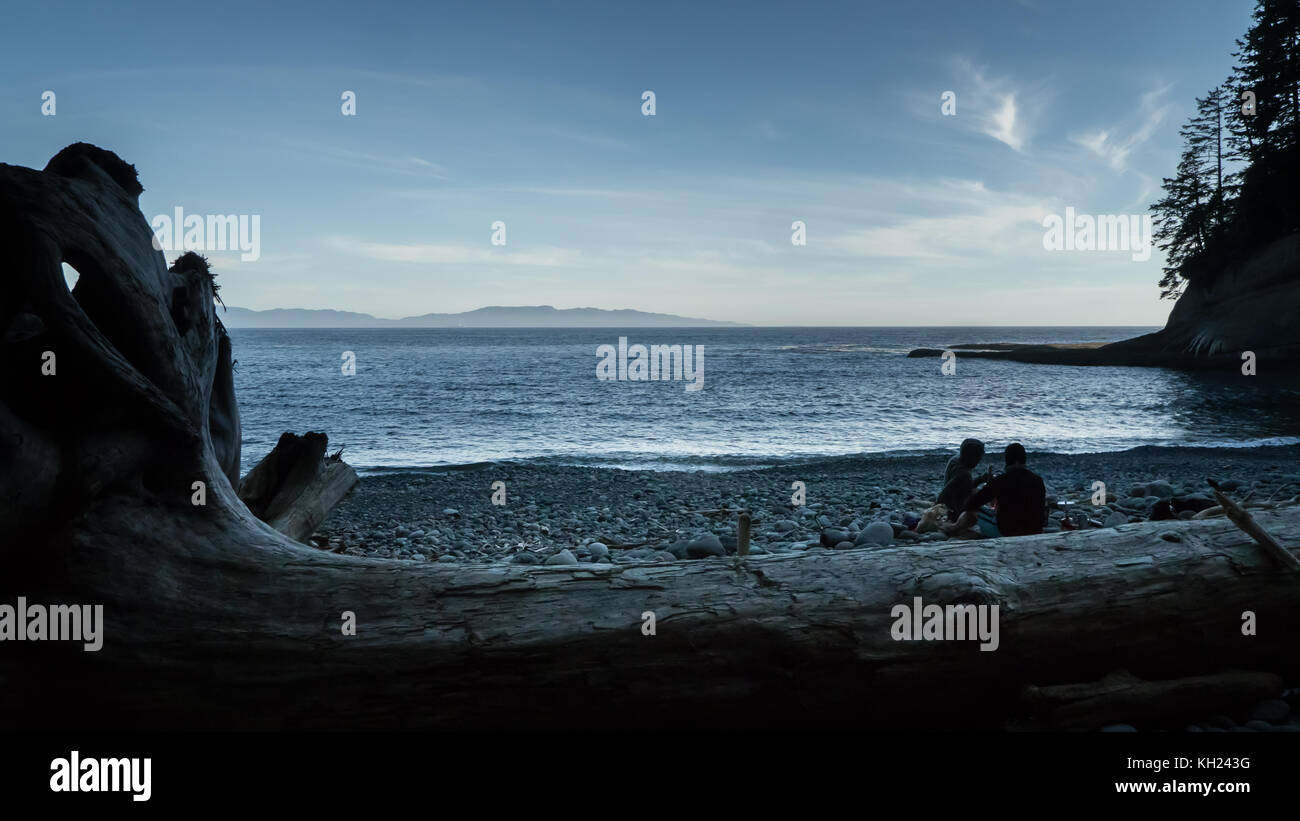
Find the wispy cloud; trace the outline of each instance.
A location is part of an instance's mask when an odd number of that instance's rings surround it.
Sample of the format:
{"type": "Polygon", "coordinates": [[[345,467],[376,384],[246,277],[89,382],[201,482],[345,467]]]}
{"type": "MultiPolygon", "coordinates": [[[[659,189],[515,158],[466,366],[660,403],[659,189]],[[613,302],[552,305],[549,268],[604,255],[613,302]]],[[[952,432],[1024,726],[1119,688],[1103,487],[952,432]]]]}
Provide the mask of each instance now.
{"type": "Polygon", "coordinates": [[[976,128],[982,133],[1004,144],[1019,153],[1024,151],[1031,137],[1031,127],[1023,109],[1022,102],[1028,95],[1028,90],[1015,87],[1009,79],[990,75],[985,69],[975,66],[966,59],[957,59],[957,69],[960,75],[970,80],[964,94],[959,94],[959,113],[971,112],[976,128]]]}
{"type": "Polygon", "coordinates": [[[300,140],[285,141],[285,146],[298,153],[308,153],[325,161],[371,171],[377,171],[428,178],[446,179],[444,167],[419,156],[398,153],[384,154],[357,151],[332,145],[300,140]]]}
{"type": "Polygon", "coordinates": [[[571,265],[581,258],[581,251],[548,246],[537,247],[524,251],[514,251],[499,247],[458,244],[402,244],[367,242],[344,236],[332,236],[325,239],[325,245],[330,249],[377,261],[434,264],[478,264],[485,263],[524,266],[553,267],[571,265]]]}
{"type": "Polygon", "coordinates": [[[984,133],[1011,147],[1015,151],[1019,152],[1023,149],[1024,143],[1023,125],[1017,122],[1017,106],[1014,92],[1001,96],[1001,106],[987,118],[984,133]]]}
{"type": "Polygon", "coordinates": [[[1072,141],[1098,157],[1114,170],[1121,171],[1126,169],[1129,158],[1133,151],[1149,140],[1163,123],[1172,105],[1160,103],[1171,86],[1165,85],[1141,95],[1138,111],[1146,113],[1140,119],[1130,118],[1127,123],[1074,136],[1072,141]]]}

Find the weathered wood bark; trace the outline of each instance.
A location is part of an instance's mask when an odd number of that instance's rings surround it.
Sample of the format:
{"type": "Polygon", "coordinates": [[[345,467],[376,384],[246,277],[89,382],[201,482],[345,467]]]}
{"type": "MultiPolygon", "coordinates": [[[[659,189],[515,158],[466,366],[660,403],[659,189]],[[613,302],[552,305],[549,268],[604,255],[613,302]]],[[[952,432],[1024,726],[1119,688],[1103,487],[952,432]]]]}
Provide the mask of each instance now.
{"type": "Polygon", "coordinates": [[[1276,695],[1282,690],[1283,682],[1276,674],[1245,671],[1235,671],[1160,681],[1149,681],[1136,677],[1126,670],[1118,670],[1096,682],[1040,687],[1031,685],[1025,689],[1024,697],[1027,704],[1049,713],[1052,725],[1059,729],[1088,730],[1122,722],[1168,719],[1188,715],[1208,716],[1217,710],[1239,708],[1276,695]]]}
{"type": "Polygon", "coordinates": [[[358,480],[355,470],[341,460],[340,455],[326,456],[328,437],[322,433],[310,432],[302,437],[287,431],[281,437],[272,451],[242,479],[238,492],[239,497],[254,515],[291,539],[305,543],[327,516],[330,510],[348,493],[358,480]]]}
{"type": "MultiPolygon", "coordinates": [[[[36,728],[332,727],[467,728],[886,726],[895,722],[997,726],[1002,708],[1015,709],[1022,685],[1087,680],[1122,666],[1151,679],[1236,668],[1280,671],[1295,667],[1300,623],[1292,574],[1280,573],[1247,536],[1227,521],[1161,523],[1012,539],[635,566],[457,568],[335,555],[300,546],[257,519],[237,497],[229,469],[233,426],[213,424],[216,408],[233,409],[228,347],[212,309],[213,285],[201,261],[186,258],[168,272],[134,200],[140,189],[129,166],[98,148],[73,146],[40,171],[0,165],[0,323],[25,330],[2,342],[8,378],[0,383],[0,456],[3,460],[0,601],[103,604],[106,626],[102,651],[49,642],[0,643],[0,721],[36,728]],[[975,642],[894,641],[891,609],[916,597],[935,604],[998,604],[1001,612],[999,650],[981,653],[975,642]],[[82,272],[76,300],[67,292],[57,266],[67,258],[82,272]],[[58,351],[58,375],[41,376],[41,353],[58,351]],[[1241,636],[1240,613],[1255,612],[1260,635],[1241,636]],[[207,481],[207,505],[191,505],[191,483],[207,481]],[[357,635],[341,634],[343,612],[355,613],[357,635]],[[646,610],[656,614],[655,635],[641,632],[646,610]]],[[[1284,545],[1300,544],[1300,510],[1263,512],[1257,520],[1284,545]]]]}
{"type": "Polygon", "coordinates": [[[1224,494],[1215,485],[1212,492],[1229,519],[1251,537],[1283,567],[1293,571],[1300,570],[1300,561],[1284,547],[1253,518],[1250,513],[1224,494]]]}

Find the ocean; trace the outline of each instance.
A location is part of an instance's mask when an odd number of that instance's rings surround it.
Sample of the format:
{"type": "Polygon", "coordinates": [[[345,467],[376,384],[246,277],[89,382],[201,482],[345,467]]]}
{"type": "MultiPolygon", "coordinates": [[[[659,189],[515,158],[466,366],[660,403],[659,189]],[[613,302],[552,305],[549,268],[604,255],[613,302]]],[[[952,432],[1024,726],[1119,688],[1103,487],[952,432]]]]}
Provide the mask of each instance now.
{"type": "Polygon", "coordinates": [[[1072,327],[810,328],[738,328],[652,329],[232,329],[246,471],[268,452],[283,431],[323,430],[348,462],[364,472],[516,461],[653,469],[724,470],[855,454],[913,454],[954,448],[965,436],[984,439],[992,452],[1015,439],[1031,450],[1067,453],[1113,451],[1141,445],[1241,446],[1300,442],[1300,388],[1293,378],[1118,367],[1047,366],[960,357],[953,375],[941,374],[941,359],[905,357],[914,348],[970,343],[1099,342],[1129,338],[1155,328],[1072,327]],[[703,346],[703,374],[699,390],[685,390],[689,382],[598,380],[599,346],[618,346],[621,335],[629,344],[703,346]],[[345,351],[354,354],[355,374],[344,375],[345,351]]]}

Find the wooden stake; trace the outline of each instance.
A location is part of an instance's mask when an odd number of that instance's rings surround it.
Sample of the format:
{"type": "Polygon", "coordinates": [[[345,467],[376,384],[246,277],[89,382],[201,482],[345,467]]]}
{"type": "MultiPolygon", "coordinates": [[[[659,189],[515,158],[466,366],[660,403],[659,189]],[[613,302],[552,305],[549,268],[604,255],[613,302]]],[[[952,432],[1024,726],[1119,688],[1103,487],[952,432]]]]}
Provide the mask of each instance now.
{"type": "Polygon", "coordinates": [[[749,549],[751,521],[750,516],[746,511],[739,514],[737,537],[737,552],[739,556],[744,556],[748,555],[749,549]]]}

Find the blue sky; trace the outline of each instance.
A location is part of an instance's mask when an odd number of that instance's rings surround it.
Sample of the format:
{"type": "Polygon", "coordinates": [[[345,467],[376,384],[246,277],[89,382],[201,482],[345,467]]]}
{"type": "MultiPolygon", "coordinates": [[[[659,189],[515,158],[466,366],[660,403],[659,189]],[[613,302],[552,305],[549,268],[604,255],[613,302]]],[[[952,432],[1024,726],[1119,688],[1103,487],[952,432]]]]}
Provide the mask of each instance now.
{"type": "Polygon", "coordinates": [[[197,12],[169,4],[134,3],[130,13],[101,4],[46,2],[6,7],[0,50],[0,162],[40,167],[65,144],[83,139],[113,150],[140,169],[145,216],[174,213],[260,215],[260,258],[209,251],[230,305],[352,309],[389,317],[466,310],[492,304],[624,308],[777,325],[1163,324],[1172,303],[1158,300],[1161,254],[1139,263],[1124,251],[1047,251],[1042,220],[1050,213],[1144,214],[1178,158],[1178,130],[1199,95],[1228,76],[1234,41],[1249,26],[1250,0],[1153,0],[1149,2],[697,3],[226,3],[197,12]],[[957,94],[957,115],[941,115],[941,93],[957,94]],[[791,245],[793,221],[807,224],[807,245],[791,245]],[[343,91],[356,93],[356,117],[341,114],[343,91]],[[56,115],[43,117],[41,95],[56,92],[56,115]],[[641,114],[645,89],[656,93],[656,115],[641,114]],[[506,245],[489,242],[497,219],[506,223],[506,245]]]}

